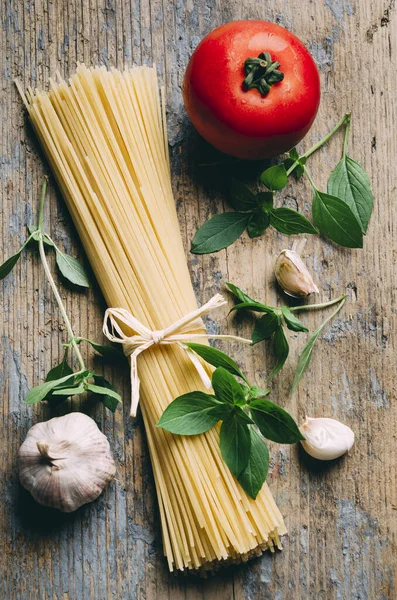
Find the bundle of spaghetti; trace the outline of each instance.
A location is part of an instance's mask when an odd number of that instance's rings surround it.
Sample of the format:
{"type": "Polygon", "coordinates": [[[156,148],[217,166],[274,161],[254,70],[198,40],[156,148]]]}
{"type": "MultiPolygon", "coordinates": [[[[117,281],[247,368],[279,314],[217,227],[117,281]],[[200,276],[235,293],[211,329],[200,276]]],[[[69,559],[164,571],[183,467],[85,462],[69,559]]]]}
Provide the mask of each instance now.
{"type": "MultiPolygon", "coordinates": [[[[28,89],[26,95],[20,90],[34,128],[58,182],[108,306],[125,308],[152,330],[162,329],[197,308],[183,248],[171,185],[164,103],[160,96],[155,67],[134,67],[123,72],[79,65],[75,74],[65,83],[58,74],[57,81],[50,80],[49,92],[28,89]]],[[[141,381],[140,401],[153,468],[161,519],[164,550],[170,569],[214,569],[224,561],[240,561],[280,545],[279,536],[285,533],[283,519],[265,482],[255,501],[247,496],[222,460],[219,445],[219,430],[215,428],[199,436],[175,436],[155,426],[163,411],[174,398],[191,391],[204,389],[200,377],[184,351],[177,345],[156,345],[141,354],[138,367],[141,381]]]]}

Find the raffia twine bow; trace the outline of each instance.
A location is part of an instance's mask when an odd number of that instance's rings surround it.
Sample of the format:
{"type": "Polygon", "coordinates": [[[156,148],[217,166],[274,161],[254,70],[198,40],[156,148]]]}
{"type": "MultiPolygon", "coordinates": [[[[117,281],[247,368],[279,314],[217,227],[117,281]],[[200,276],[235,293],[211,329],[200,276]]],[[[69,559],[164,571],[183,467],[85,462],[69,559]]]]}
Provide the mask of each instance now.
{"type": "Polygon", "coordinates": [[[211,381],[196,353],[183,343],[185,342],[203,338],[236,340],[251,345],[251,340],[232,335],[215,335],[207,333],[201,317],[213,310],[227,304],[222,295],[217,294],[205,304],[199,308],[189,313],[165,329],[152,331],[145,326],[126,309],[118,308],[110,308],[105,311],[103,329],[104,335],[111,341],[123,345],[124,354],[130,359],[131,377],[131,416],[136,416],[139,399],[140,382],[137,367],[137,359],[140,354],[154,345],[166,345],[177,344],[186,352],[201,378],[204,385],[207,389],[211,388],[211,381]],[[123,332],[122,324],[137,333],[129,337],[123,332]]]}

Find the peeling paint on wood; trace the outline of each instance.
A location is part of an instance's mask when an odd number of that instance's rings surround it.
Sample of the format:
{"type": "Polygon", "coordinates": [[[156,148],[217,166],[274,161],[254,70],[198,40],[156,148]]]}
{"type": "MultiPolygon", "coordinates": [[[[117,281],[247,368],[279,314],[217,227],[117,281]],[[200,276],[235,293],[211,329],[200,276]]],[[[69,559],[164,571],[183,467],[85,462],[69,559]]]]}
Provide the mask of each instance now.
{"type": "MultiPolygon", "coordinates": [[[[158,600],[244,600],[394,600],[397,596],[396,570],[397,498],[396,457],[397,416],[396,387],[396,243],[395,198],[397,186],[396,85],[396,7],[394,1],[323,0],[278,0],[274,3],[250,0],[96,0],[1,0],[0,63],[0,121],[1,259],[16,251],[28,224],[34,223],[41,181],[47,167],[24,115],[12,78],[18,77],[24,85],[42,86],[57,69],[65,76],[74,70],[77,61],[119,66],[157,62],[159,73],[165,84],[174,191],[186,250],[198,226],[211,215],[224,210],[225,197],[217,169],[198,167],[215,156],[200,140],[185,116],[181,94],[183,73],[189,57],[205,33],[230,19],[257,18],[272,20],[293,30],[312,51],[321,72],[323,97],[318,118],[302,147],[306,148],[325,133],[347,110],[353,110],[351,153],[371,174],[376,205],[363,252],[344,250],[313,236],[306,245],[307,264],[315,272],[324,300],[348,290],[350,301],[315,348],[312,363],[295,398],[288,396],[295,363],[305,340],[296,335],[288,366],[272,384],[272,398],[298,416],[331,416],[347,421],[357,434],[353,454],[330,464],[319,464],[295,447],[272,447],[269,483],[290,529],[282,553],[266,556],[203,581],[191,576],[177,578],[169,574],[162,553],[158,511],[142,420],[130,421],[127,402],[114,417],[98,406],[86,407],[109,439],[119,467],[117,479],[97,501],[71,515],[61,515],[38,506],[17,483],[16,452],[31,424],[53,415],[47,406],[27,407],[21,403],[28,388],[41,382],[46,371],[60,359],[65,332],[34,251],[23,255],[13,274],[0,285],[0,377],[2,404],[0,459],[2,506],[0,521],[0,597],[6,600],[158,600]]],[[[200,258],[186,253],[197,298],[202,301],[224,288],[225,281],[234,281],[271,305],[280,302],[272,277],[272,261],[289,240],[271,230],[258,240],[241,239],[226,252],[200,258]]],[[[87,294],[62,288],[62,295],[80,333],[100,341],[104,303],[95,284],[87,294]]],[[[46,222],[58,244],[84,259],[72,222],[57,191],[51,186],[46,222]]],[[[273,359],[265,345],[243,350],[233,342],[228,348],[258,385],[263,385],[273,359]]],[[[310,159],[311,173],[324,190],[328,173],[340,156],[341,136],[310,159]]],[[[291,183],[277,201],[310,214],[311,194],[304,182],[291,183]]],[[[226,320],[208,321],[209,329],[248,336],[252,323],[235,316],[226,320]]],[[[104,367],[105,375],[128,397],[128,375],[119,369],[104,367]]],[[[319,313],[303,316],[312,330],[321,319],[319,313]]]]}

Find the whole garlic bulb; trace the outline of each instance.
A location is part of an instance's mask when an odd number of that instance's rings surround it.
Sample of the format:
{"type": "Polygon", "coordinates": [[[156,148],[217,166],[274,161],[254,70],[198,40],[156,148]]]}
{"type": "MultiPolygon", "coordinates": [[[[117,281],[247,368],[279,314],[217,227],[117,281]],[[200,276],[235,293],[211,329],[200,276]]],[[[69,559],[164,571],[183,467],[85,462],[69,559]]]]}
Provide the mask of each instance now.
{"type": "Polygon", "coordinates": [[[19,477],[22,484],[40,504],[67,512],[71,512],[98,497],[106,486],[115,476],[116,468],[106,436],[100,432],[94,420],[82,413],[74,412],[64,416],[53,418],[46,422],[38,423],[30,429],[24,442],[18,451],[18,461],[19,477]]]}
{"type": "Polygon", "coordinates": [[[300,442],[307,453],[313,457],[320,460],[332,460],[338,458],[351,449],[354,443],[354,432],[346,425],[334,419],[328,418],[314,418],[306,417],[306,421],[300,429],[305,439],[300,442]]]}
{"type": "Polygon", "coordinates": [[[291,250],[283,249],[276,260],[275,269],[275,276],[280,286],[284,291],[288,295],[299,298],[306,297],[312,293],[318,293],[319,291],[310,274],[306,266],[303,262],[299,254],[293,249],[291,250]]]}

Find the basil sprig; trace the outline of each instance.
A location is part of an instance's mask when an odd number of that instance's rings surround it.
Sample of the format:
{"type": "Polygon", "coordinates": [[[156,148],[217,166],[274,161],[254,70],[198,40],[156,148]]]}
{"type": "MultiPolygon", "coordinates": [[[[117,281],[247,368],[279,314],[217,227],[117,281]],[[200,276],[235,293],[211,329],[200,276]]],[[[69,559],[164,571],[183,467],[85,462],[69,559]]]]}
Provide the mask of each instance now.
{"type": "Polygon", "coordinates": [[[236,363],[226,354],[217,349],[199,344],[189,344],[190,348],[212,365],[218,365],[212,376],[213,394],[195,391],[178,397],[167,407],[158,421],[157,426],[177,435],[196,435],[204,433],[221,421],[220,434],[220,447],[222,458],[248,495],[255,499],[267,477],[269,462],[268,449],[264,438],[281,443],[292,444],[304,439],[294,420],[284,409],[267,399],[268,391],[251,385],[236,363]],[[237,376],[243,381],[238,381],[237,376]]]}
{"type": "Polygon", "coordinates": [[[296,390],[300,380],[308,366],[310,361],[314,345],[318,338],[321,331],[325,326],[341,309],[346,299],[344,295],[334,300],[319,304],[294,306],[290,308],[286,306],[272,307],[257,301],[248,296],[239,288],[233,284],[227,283],[227,287],[239,301],[229,312],[247,310],[263,315],[256,320],[251,339],[253,344],[272,339],[274,355],[276,359],[276,364],[267,378],[268,381],[275,376],[283,367],[289,355],[289,344],[285,329],[297,332],[308,332],[307,328],[296,316],[295,312],[299,311],[319,309],[338,304],[337,310],[329,317],[313,332],[306,345],[299,360],[293,383],[292,392],[296,390]]]}
{"type": "Polygon", "coordinates": [[[255,194],[244,184],[234,179],[230,183],[227,201],[236,212],[218,213],[199,228],[192,242],[191,252],[195,254],[206,254],[218,251],[227,247],[236,241],[246,229],[250,238],[261,236],[270,225],[284,235],[310,234],[321,233],[339,245],[352,248],[361,248],[363,244],[363,236],[366,232],[373,207],[373,199],[369,178],[362,166],[347,155],[347,147],[351,116],[347,113],[326,136],[300,157],[295,147],[290,151],[288,157],[284,161],[265,170],[260,176],[260,180],[268,189],[255,194]],[[343,125],[346,125],[342,159],[331,174],[328,183],[327,193],[320,191],[315,185],[306,167],[306,160],[330,139],[343,125]],[[312,215],[313,223],[300,213],[287,207],[274,207],[274,192],[282,189],[288,184],[288,177],[293,173],[297,179],[306,174],[313,189],[312,215]]]}
{"type": "Polygon", "coordinates": [[[83,287],[89,287],[88,278],[83,266],[74,258],[62,252],[50,237],[43,229],[44,208],[47,185],[47,178],[43,184],[39,212],[38,225],[32,225],[28,227],[29,235],[19,251],[4,262],[0,267],[0,279],[5,278],[12,270],[17,263],[23,251],[28,244],[36,243],[46,276],[57,302],[69,336],[69,340],[65,347],[63,360],[48,372],[45,382],[31,389],[24,400],[25,404],[35,404],[44,400],[61,400],[88,392],[96,394],[107,408],[114,412],[121,401],[121,397],[112,385],[102,376],[87,369],[79,348],[82,341],[87,342],[101,355],[106,359],[122,363],[125,359],[124,354],[112,346],[99,344],[89,339],[75,336],[70,322],[47,261],[45,247],[54,249],[56,254],[56,262],[63,277],[75,285],[83,287]],[[79,367],[78,371],[74,371],[68,362],[68,356],[69,350],[74,351],[79,367]]]}

